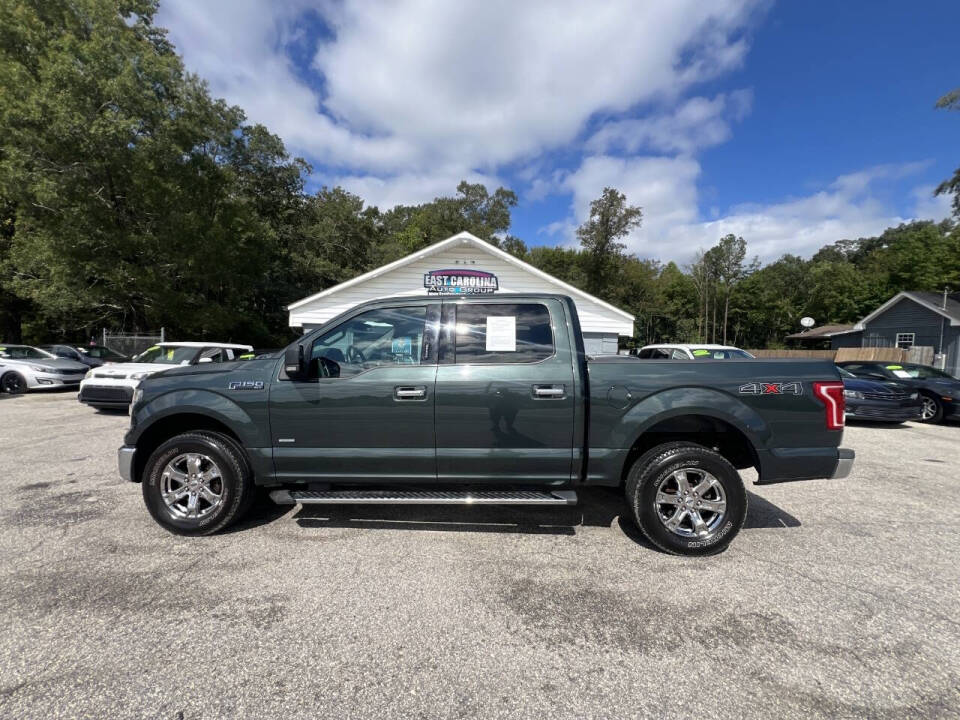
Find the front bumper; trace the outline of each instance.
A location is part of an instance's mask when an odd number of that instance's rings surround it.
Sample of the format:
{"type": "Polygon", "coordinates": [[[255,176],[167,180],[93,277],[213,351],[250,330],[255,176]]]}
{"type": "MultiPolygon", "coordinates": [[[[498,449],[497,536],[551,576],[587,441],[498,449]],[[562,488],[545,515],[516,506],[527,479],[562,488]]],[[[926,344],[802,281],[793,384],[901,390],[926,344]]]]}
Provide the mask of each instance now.
{"type": "Polygon", "coordinates": [[[122,446],[117,450],[118,460],[118,468],[120,476],[126,481],[131,482],[136,482],[136,479],[133,477],[136,448],[127,446],[122,446]]]}
{"type": "Polygon", "coordinates": [[[868,400],[855,400],[847,399],[845,416],[852,419],[900,422],[919,419],[922,411],[922,403],[919,399],[899,402],[868,400]]]}
{"type": "Polygon", "coordinates": [[[83,379],[83,374],[77,374],[71,375],[48,373],[34,373],[32,376],[27,378],[27,385],[30,390],[38,390],[68,387],[77,387],[83,379]]]}

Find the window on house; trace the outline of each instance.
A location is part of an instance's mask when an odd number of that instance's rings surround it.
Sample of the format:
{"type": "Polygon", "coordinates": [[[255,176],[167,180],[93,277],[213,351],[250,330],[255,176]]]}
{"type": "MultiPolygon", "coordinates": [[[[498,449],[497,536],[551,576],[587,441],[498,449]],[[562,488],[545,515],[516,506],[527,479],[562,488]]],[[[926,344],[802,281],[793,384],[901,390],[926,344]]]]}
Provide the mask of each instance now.
{"type": "Polygon", "coordinates": [[[912,347],[915,341],[915,333],[898,333],[896,337],[896,344],[898,348],[906,349],[912,347]]]}

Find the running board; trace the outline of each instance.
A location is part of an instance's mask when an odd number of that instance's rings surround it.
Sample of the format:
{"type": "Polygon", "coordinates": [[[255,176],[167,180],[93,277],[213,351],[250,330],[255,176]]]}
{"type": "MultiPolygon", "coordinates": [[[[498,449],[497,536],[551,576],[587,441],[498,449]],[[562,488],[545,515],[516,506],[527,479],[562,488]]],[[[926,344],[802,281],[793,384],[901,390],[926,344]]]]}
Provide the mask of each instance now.
{"type": "Polygon", "coordinates": [[[283,505],[296,504],[364,504],[467,505],[576,505],[578,499],[575,491],[565,490],[542,491],[538,490],[474,490],[468,491],[394,490],[341,490],[309,491],[280,489],[270,493],[270,497],[275,503],[283,505]]]}

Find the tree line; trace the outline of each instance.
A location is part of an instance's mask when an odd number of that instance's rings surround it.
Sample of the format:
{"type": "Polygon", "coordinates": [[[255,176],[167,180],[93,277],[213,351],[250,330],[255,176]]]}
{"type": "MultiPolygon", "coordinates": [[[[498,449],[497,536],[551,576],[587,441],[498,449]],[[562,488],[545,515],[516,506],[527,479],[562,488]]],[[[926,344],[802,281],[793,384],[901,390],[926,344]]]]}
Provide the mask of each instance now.
{"type": "MultiPolygon", "coordinates": [[[[509,232],[517,197],[512,190],[462,182],[452,193],[428,203],[380,209],[339,187],[305,191],[311,168],[300,158],[291,157],[280,138],[261,125],[248,123],[242,110],[212,96],[203,80],[187,72],[163,30],[154,24],[157,0],[13,0],[0,4],[0,341],[84,340],[104,328],[147,331],[165,327],[173,338],[242,340],[259,345],[279,345],[291,337],[285,305],[466,230],[553,275],[637,315],[635,344],[657,341],[717,341],[756,347],[779,344],[805,314],[821,323],[854,321],[900,290],[960,289],[960,234],[954,221],[910,223],[871,238],[836,241],[807,260],[789,254],[765,266],[749,258],[747,240],[728,234],[685,267],[628,254],[622,240],[642,223],[644,213],[615,188],[604,188],[577,234],[580,248],[530,247],[509,232]]],[[[937,190],[960,198],[960,170],[937,190]]],[[[944,108],[957,109],[957,93],[940,100],[944,108]]]]}

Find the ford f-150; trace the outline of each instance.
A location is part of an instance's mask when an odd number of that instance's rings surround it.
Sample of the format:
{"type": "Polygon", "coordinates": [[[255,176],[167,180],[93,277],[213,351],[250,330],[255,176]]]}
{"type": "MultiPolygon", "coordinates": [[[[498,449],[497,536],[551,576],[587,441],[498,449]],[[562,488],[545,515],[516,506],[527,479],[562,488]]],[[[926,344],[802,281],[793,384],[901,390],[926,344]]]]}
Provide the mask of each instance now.
{"type": "Polygon", "coordinates": [[[840,447],[844,414],[843,385],[832,362],[787,360],[660,361],[621,356],[586,357],[575,303],[565,295],[477,295],[464,297],[434,296],[385,299],[357,306],[307,334],[276,355],[247,361],[173,367],[143,380],[133,395],[130,428],[118,453],[121,476],[141,484],[146,506],[159,523],[177,534],[213,534],[243,516],[258,486],[266,486],[279,503],[573,504],[583,486],[623,487],[630,516],[650,541],[665,551],[689,555],[711,554],[726,548],[745,522],[748,496],[737,469],[756,468],[758,484],[847,476],[855,454],[840,447]]]}

